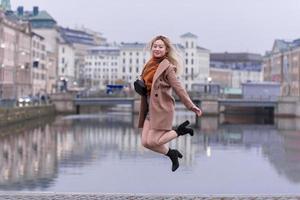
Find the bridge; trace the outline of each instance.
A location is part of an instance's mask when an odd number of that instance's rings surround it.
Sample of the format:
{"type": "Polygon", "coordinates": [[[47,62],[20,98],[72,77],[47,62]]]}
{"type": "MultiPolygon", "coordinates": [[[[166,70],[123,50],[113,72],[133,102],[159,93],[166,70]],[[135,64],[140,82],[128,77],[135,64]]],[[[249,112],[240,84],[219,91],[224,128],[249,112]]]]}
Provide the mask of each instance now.
{"type": "MultiPolygon", "coordinates": [[[[281,97],[276,100],[272,99],[230,99],[220,98],[216,96],[212,96],[210,97],[194,97],[192,98],[195,104],[201,107],[202,110],[205,115],[217,115],[224,110],[224,107],[241,107],[248,108],[246,107],[265,108],[271,108],[274,110],[274,114],[280,116],[300,116],[300,99],[286,98],[281,97]]],[[[60,93],[52,96],[51,97],[57,111],[62,112],[80,113],[80,107],[85,106],[89,106],[126,105],[130,105],[132,113],[137,113],[139,109],[140,97],[112,97],[90,98],[75,98],[74,95],[66,93],[60,93]]]]}
{"type": "MultiPolygon", "coordinates": [[[[221,99],[217,98],[211,99],[201,99],[197,98],[193,99],[192,99],[195,104],[201,107],[205,106],[208,103],[210,103],[209,110],[204,110],[211,114],[219,114],[220,110],[220,106],[241,107],[269,107],[276,108],[277,106],[278,101],[272,100],[263,100],[251,99],[253,100],[245,99],[221,99]],[[214,108],[212,108],[212,103],[214,104],[214,108]]],[[[139,104],[140,99],[131,97],[132,98],[110,98],[105,97],[101,98],[76,98],[74,99],[74,103],[76,107],[76,113],[79,114],[80,112],[80,107],[83,106],[93,106],[97,105],[101,106],[114,105],[130,105],[131,107],[132,112],[138,112],[138,107],[135,107],[136,104],[139,104]]],[[[176,102],[180,102],[180,100],[176,98],[176,102]]]]}

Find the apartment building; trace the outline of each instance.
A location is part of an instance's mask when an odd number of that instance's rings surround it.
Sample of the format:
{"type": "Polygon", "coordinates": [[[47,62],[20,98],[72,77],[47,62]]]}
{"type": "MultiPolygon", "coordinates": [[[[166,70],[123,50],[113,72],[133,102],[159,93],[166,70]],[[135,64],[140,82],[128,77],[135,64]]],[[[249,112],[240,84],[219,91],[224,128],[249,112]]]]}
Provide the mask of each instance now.
{"type": "Polygon", "coordinates": [[[3,99],[17,99],[18,97],[28,95],[32,93],[31,72],[31,30],[29,24],[25,22],[21,22],[17,20],[12,16],[10,12],[7,13],[0,9],[0,66],[0,97],[3,99]]]}
{"type": "Polygon", "coordinates": [[[120,53],[120,48],[117,46],[98,46],[100,47],[95,47],[88,50],[88,55],[85,56],[85,63],[84,74],[85,86],[89,88],[105,89],[106,85],[111,84],[125,84],[124,79],[121,80],[119,73],[120,53]]]}
{"type": "Polygon", "coordinates": [[[293,96],[300,97],[300,38],[292,41],[279,40],[275,40],[273,46],[272,50],[266,53],[263,60],[263,76],[265,81],[270,81],[280,83],[281,87],[281,96],[293,96]]]}
{"type": "Polygon", "coordinates": [[[47,59],[46,44],[44,37],[41,36],[33,32],[32,35],[32,45],[31,43],[32,49],[32,78],[32,95],[36,96],[40,96],[47,93],[47,89],[48,71],[47,59]]]}

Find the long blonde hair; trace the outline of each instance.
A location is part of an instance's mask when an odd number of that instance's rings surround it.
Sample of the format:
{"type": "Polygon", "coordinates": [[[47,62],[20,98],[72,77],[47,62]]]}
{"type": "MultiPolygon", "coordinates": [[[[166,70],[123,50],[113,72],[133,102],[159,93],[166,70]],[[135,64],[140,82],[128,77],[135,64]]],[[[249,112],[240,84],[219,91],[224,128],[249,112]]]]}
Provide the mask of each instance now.
{"type": "Polygon", "coordinates": [[[155,41],[160,40],[162,40],[164,43],[166,47],[166,57],[169,61],[171,63],[176,67],[176,73],[177,75],[181,74],[183,65],[182,59],[179,53],[175,47],[171,42],[170,39],[165,36],[161,35],[157,35],[159,36],[154,37],[147,46],[147,48],[151,53],[151,50],[155,41]]]}

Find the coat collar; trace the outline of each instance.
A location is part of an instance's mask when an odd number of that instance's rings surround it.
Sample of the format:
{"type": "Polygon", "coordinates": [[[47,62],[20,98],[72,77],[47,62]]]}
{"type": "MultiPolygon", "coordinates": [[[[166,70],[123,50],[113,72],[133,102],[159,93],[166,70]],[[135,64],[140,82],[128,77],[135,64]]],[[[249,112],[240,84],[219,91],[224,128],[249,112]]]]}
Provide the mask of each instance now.
{"type": "Polygon", "coordinates": [[[169,63],[168,59],[165,58],[159,65],[154,75],[153,80],[153,84],[159,76],[167,69],[170,64],[170,61],[169,63]]]}

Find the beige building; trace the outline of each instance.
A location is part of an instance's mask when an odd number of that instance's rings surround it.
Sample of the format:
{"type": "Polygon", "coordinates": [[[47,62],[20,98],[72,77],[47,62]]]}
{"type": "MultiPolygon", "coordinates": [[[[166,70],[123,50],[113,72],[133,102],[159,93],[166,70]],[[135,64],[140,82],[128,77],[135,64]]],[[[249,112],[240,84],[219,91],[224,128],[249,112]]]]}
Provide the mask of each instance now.
{"type": "Polygon", "coordinates": [[[30,63],[31,59],[31,32],[30,27],[28,23],[21,22],[10,19],[9,20],[1,10],[0,12],[0,97],[3,99],[17,99],[18,97],[30,95],[32,93],[31,76],[31,67],[30,63]]]}
{"type": "Polygon", "coordinates": [[[281,84],[281,96],[295,96],[300,97],[300,39],[298,39],[290,42],[282,40],[275,40],[272,50],[265,55],[263,62],[263,76],[265,81],[277,82],[281,84]]]}
{"type": "Polygon", "coordinates": [[[232,85],[232,70],[230,69],[214,68],[210,68],[209,75],[210,76],[214,83],[219,84],[223,87],[231,87],[232,85]]]}

